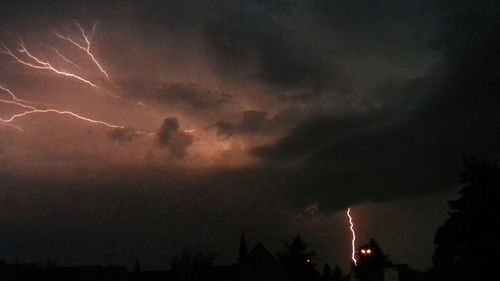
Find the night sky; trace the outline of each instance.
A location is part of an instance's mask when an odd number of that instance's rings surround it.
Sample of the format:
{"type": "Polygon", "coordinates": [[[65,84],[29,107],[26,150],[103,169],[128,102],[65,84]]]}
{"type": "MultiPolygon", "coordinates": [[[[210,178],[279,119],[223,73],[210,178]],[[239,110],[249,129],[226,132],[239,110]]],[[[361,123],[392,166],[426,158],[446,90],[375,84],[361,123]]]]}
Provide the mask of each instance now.
{"type": "Polygon", "coordinates": [[[464,155],[495,161],[500,157],[500,52],[500,4],[496,1],[415,0],[411,1],[250,0],[190,1],[20,1],[2,0],[0,4],[0,86],[0,189],[0,258],[10,262],[44,262],[49,259],[64,265],[91,264],[132,265],[137,257],[145,269],[167,269],[170,259],[185,248],[215,253],[217,265],[236,262],[240,234],[245,231],[250,247],[260,240],[274,253],[299,232],[318,253],[315,262],[348,268],[350,261],[350,234],[345,212],[351,206],[360,243],[374,237],[395,263],[406,263],[419,270],[431,266],[434,233],[447,217],[447,201],[455,198],[464,155]],[[31,55],[62,71],[73,73],[93,84],[46,69],[34,68],[20,63],[9,53],[37,65],[21,47],[20,42],[31,55]],[[62,109],[105,124],[98,124],[54,112],[29,114],[9,121],[11,117],[30,110],[28,105],[38,109],[62,109]],[[83,29],[96,62],[73,42],[84,45],[83,29]],[[13,104],[14,98],[7,89],[25,105],[13,104]]]}

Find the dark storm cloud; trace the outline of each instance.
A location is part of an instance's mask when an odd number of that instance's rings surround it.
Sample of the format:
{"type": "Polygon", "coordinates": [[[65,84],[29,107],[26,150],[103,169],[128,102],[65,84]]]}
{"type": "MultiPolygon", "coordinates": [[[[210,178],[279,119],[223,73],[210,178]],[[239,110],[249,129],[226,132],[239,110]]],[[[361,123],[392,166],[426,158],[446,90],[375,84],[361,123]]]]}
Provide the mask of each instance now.
{"type": "Polygon", "coordinates": [[[178,109],[183,109],[189,111],[194,111],[198,113],[216,110],[230,103],[233,98],[231,94],[223,92],[215,92],[196,83],[192,82],[176,82],[168,83],[158,87],[146,84],[138,81],[128,80],[123,80],[119,82],[120,84],[120,91],[122,96],[134,100],[138,100],[142,102],[151,103],[155,105],[163,105],[178,109]]]}
{"type": "MultiPolygon", "coordinates": [[[[358,123],[356,118],[339,121],[332,117],[305,122],[274,145],[256,148],[253,152],[271,162],[303,159],[299,168],[304,171],[302,180],[305,186],[317,186],[308,190],[317,196],[336,186],[332,191],[353,190],[355,197],[385,201],[415,193],[424,193],[452,187],[456,181],[456,176],[460,168],[462,154],[475,155],[494,160],[498,159],[500,151],[497,145],[500,141],[498,126],[500,122],[499,85],[495,69],[500,68],[500,62],[497,50],[500,38],[499,5],[493,3],[478,5],[469,3],[448,12],[442,20],[444,29],[437,39],[439,51],[444,55],[444,61],[426,76],[397,86],[378,88],[379,94],[381,90],[401,91],[402,95],[417,96],[409,105],[421,100],[416,107],[405,115],[397,114],[397,110],[389,110],[389,114],[400,119],[385,126],[371,126],[364,120],[358,123]]],[[[331,207],[334,202],[322,201],[331,207]]],[[[398,107],[398,101],[391,105],[398,107]]]]}
{"type": "Polygon", "coordinates": [[[231,100],[231,95],[226,93],[214,93],[208,89],[202,87],[195,83],[184,83],[176,82],[178,83],[173,83],[162,86],[158,91],[157,96],[157,100],[163,103],[179,107],[184,107],[196,109],[207,109],[214,110],[218,107],[225,104],[231,100]]]}
{"type": "MultiPolygon", "coordinates": [[[[0,177],[1,229],[7,229],[8,256],[32,252],[28,246],[19,250],[11,246],[20,241],[33,245],[62,245],[62,252],[74,257],[77,263],[93,263],[92,258],[108,256],[110,251],[124,259],[132,259],[142,252],[157,253],[149,261],[161,268],[172,247],[191,240],[201,244],[210,241],[227,249],[228,241],[248,227],[257,228],[257,236],[286,232],[291,216],[306,210],[306,214],[317,216],[368,201],[386,202],[454,187],[460,170],[462,153],[496,160],[500,154],[498,80],[499,10],[497,1],[486,2],[469,1],[459,5],[453,1],[444,1],[441,12],[445,15],[435,28],[441,29],[432,45],[445,58],[434,69],[417,79],[395,77],[389,81],[377,82],[374,90],[367,93],[366,100],[373,97],[382,104],[368,107],[368,112],[347,109],[341,114],[324,110],[305,121],[301,110],[270,117],[267,108],[242,113],[241,120],[221,120],[216,127],[224,135],[261,135],[295,128],[271,145],[256,145],[252,152],[260,161],[248,165],[219,168],[210,167],[199,173],[191,165],[186,155],[194,139],[182,130],[178,118],[167,118],[157,133],[158,146],[187,162],[185,167],[174,169],[169,164],[151,167],[139,161],[128,163],[132,169],[108,167],[101,174],[88,177],[89,164],[82,163],[81,173],[67,182],[57,180],[61,175],[48,174],[47,179],[28,181],[26,175],[0,177]],[[76,249],[93,248],[93,253],[74,252],[76,249]],[[74,246],[76,241],[86,241],[89,245],[74,246]],[[38,233],[28,239],[26,233],[38,233]]],[[[0,13],[9,15],[3,22],[17,23],[22,17],[36,15],[46,19],[55,18],[93,20],[125,17],[119,11],[132,10],[132,20],[146,32],[153,32],[161,24],[174,28],[193,26],[205,34],[215,55],[219,74],[227,79],[249,74],[258,87],[262,83],[275,89],[275,96],[287,95],[298,89],[310,94],[338,86],[337,68],[330,65],[329,45],[316,35],[305,39],[299,30],[304,22],[293,16],[295,4],[303,1],[107,1],[99,7],[92,3],[60,1],[45,5],[35,0],[28,6],[9,0],[0,13]],[[256,57],[258,64],[256,70],[246,64],[256,57]]],[[[403,65],[411,57],[420,57],[398,44],[400,39],[392,33],[402,22],[418,28],[428,20],[415,14],[408,3],[403,9],[395,2],[371,3],[347,1],[326,1],[313,1],[312,15],[325,23],[324,33],[341,29],[358,40],[340,42],[337,51],[356,46],[354,53],[381,55],[384,62],[401,58],[390,53],[401,52],[403,65]],[[363,32],[352,26],[365,28],[363,32]],[[381,25],[385,32],[377,32],[381,25]]],[[[202,86],[186,83],[172,83],[161,87],[149,86],[144,82],[119,83],[132,99],[208,112],[229,101],[231,96],[208,91],[202,86]]],[[[133,141],[134,135],[128,128],[108,131],[108,137],[120,142],[133,141]]],[[[313,108],[340,103],[332,95],[320,105],[306,98],[300,101],[313,108]]],[[[21,150],[6,157],[21,156],[31,163],[32,151],[21,150]]],[[[411,30],[404,31],[412,44],[423,39],[411,30]]],[[[363,61],[361,68],[371,68],[376,75],[382,66],[363,61]]],[[[3,137],[0,150],[10,151],[13,143],[3,137]]],[[[36,252],[43,256],[57,248],[49,247],[36,252]]],[[[12,165],[12,170],[23,171],[21,166],[12,165]]]]}
{"type": "Polygon", "coordinates": [[[219,1],[215,3],[207,1],[178,1],[164,1],[160,4],[156,1],[147,1],[136,7],[140,18],[144,21],[152,21],[163,22],[171,27],[189,26],[200,29],[206,36],[215,55],[218,70],[223,77],[229,77],[251,79],[273,87],[273,93],[283,94],[281,90],[300,88],[305,89],[315,94],[330,84],[334,73],[333,68],[329,63],[329,51],[323,42],[323,38],[315,37],[312,42],[297,32],[295,24],[290,23],[293,19],[279,20],[278,16],[290,17],[289,12],[300,7],[300,1],[219,1]],[[255,59],[258,65],[256,70],[248,65],[255,64],[255,59]]]}
{"type": "Polygon", "coordinates": [[[168,148],[172,155],[176,157],[182,157],[185,155],[187,147],[192,144],[193,140],[192,136],[180,130],[180,126],[177,118],[166,118],[164,121],[157,134],[159,146],[162,147],[168,148]]]}
{"type": "Polygon", "coordinates": [[[215,19],[208,23],[206,28],[209,39],[216,50],[221,61],[220,67],[224,74],[232,71],[251,59],[255,55],[259,66],[255,74],[256,78],[272,86],[288,89],[293,88],[304,88],[314,90],[320,90],[325,86],[328,80],[332,78],[331,69],[325,62],[312,43],[302,42],[292,30],[273,19],[272,15],[257,9],[254,13],[243,12],[215,19]]]}
{"type": "MultiPolygon", "coordinates": [[[[58,19],[92,21],[97,19],[108,20],[129,20],[136,23],[143,33],[159,36],[153,32],[161,25],[173,29],[182,30],[188,26],[191,33],[201,32],[205,35],[221,78],[250,80],[270,87],[269,93],[280,96],[302,99],[311,96],[315,96],[344,82],[338,80],[338,73],[343,70],[332,63],[336,58],[338,52],[349,47],[342,42],[332,42],[328,32],[315,34],[307,29],[322,28],[327,29],[325,24],[313,25],[308,21],[321,20],[322,15],[345,10],[347,14],[351,14],[353,22],[364,20],[365,15],[353,13],[352,5],[338,4],[332,6],[314,1],[310,3],[299,1],[126,1],[111,1],[103,4],[102,1],[78,1],[74,4],[70,5],[63,1],[54,2],[50,5],[39,4],[35,1],[27,1],[24,5],[13,2],[8,8],[10,15],[19,15],[19,18],[35,15],[43,21],[58,19]],[[301,90],[300,94],[288,90],[301,90]],[[332,45],[340,46],[333,50],[332,45]],[[306,19],[310,16],[315,20],[306,19]]],[[[333,29],[329,31],[334,34],[339,32],[333,29]]],[[[381,22],[377,22],[373,25],[378,26],[381,22]]],[[[389,10],[385,7],[379,11],[389,10]]]]}
{"type": "Polygon", "coordinates": [[[311,217],[317,214],[318,214],[319,210],[319,206],[317,204],[313,204],[313,205],[306,207],[303,211],[303,215],[311,217]]]}
{"type": "Polygon", "coordinates": [[[274,120],[270,119],[267,113],[263,111],[253,110],[249,110],[242,113],[242,117],[240,121],[233,124],[234,123],[223,121],[219,121],[214,125],[219,134],[223,135],[230,136],[234,134],[243,134],[256,135],[270,133],[275,125],[274,120]]]}
{"type": "Polygon", "coordinates": [[[70,1],[58,0],[54,0],[46,2],[42,2],[35,0],[4,0],[0,9],[1,21],[10,22],[22,22],[28,18],[35,22],[40,21],[44,24],[50,24],[58,22],[62,20],[72,20],[85,18],[89,18],[95,20],[96,18],[105,19],[123,16],[122,12],[124,7],[131,7],[135,0],[114,0],[110,1],[88,0],[74,0],[70,1]]]}
{"type": "Polygon", "coordinates": [[[145,83],[141,81],[129,79],[124,79],[116,82],[119,84],[120,94],[121,96],[135,100],[146,99],[154,99],[156,90],[155,86],[145,83]]]}
{"type": "Polygon", "coordinates": [[[134,140],[139,136],[135,130],[131,128],[114,128],[107,131],[107,136],[113,140],[118,142],[121,143],[125,143],[130,142],[134,140]]]}
{"type": "Polygon", "coordinates": [[[250,137],[255,136],[259,136],[276,137],[296,126],[295,124],[299,123],[313,113],[306,112],[298,108],[291,107],[287,109],[274,114],[271,114],[265,111],[259,110],[246,110],[240,113],[240,117],[229,120],[220,120],[215,123],[214,127],[219,135],[228,137],[237,135],[250,137]]]}
{"type": "MultiPolygon", "coordinates": [[[[491,2],[452,4],[444,1],[441,12],[445,14],[439,27],[443,30],[437,34],[434,46],[444,57],[444,61],[426,76],[406,82],[398,80],[382,85],[370,94],[383,96],[384,103],[379,113],[374,109],[366,115],[354,113],[342,117],[326,115],[302,123],[274,145],[254,148],[254,153],[270,165],[281,165],[282,161],[302,160],[293,172],[297,183],[291,183],[289,200],[303,201],[300,186],[319,186],[317,190],[308,192],[306,197],[315,202],[314,197],[333,191],[360,190],[348,196],[351,200],[376,197],[381,200],[404,195],[409,190],[397,186],[424,186],[429,181],[451,183],[462,153],[475,153],[493,155],[497,152],[492,146],[499,139],[493,124],[498,124],[497,81],[495,71],[498,67],[498,21],[498,4],[491,2]],[[421,174],[428,175],[427,179],[412,183],[414,176],[421,174]]],[[[150,23],[181,25],[192,25],[204,32],[216,57],[222,75],[230,76],[246,73],[248,60],[257,59],[256,81],[276,87],[276,93],[282,93],[283,89],[306,89],[310,92],[320,91],[335,83],[336,68],[331,65],[329,44],[317,36],[305,38],[298,27],[304,23],[301,17],[294,17],[294,9],[298,3],[251,1],[223,1],[216,5],[199,0],[189,4],[173,1],[139,3],[130,1],[120,7],[132,9],[141,28],[152,29],[150,23]]],[[[410,13],[412,5],[383,4],[332,4],[328,1],[314,1],[312,6],[303,6],[312,16],[329,23],[326,28],[341,29],[347,26],[364,26],[369,31],[381,26],[395,27],[394,23],[412,21],[421,16],[420,12],[410,13]]],[[[151,96],[150,100],[194,108],[213,108],[217,100],[206,99],[207,89],[192,84],[176,83],[157,89],[138,84],[132,85],[124,84],[127,91],[136,93],[137,98],[151,96]]],[[[273,119],[261,111],[248,111],[239,122],[220,121],[217,125],[220,132],[228,135],[238,133],[256,134],[273,128],[273,119]]],[[[193,140],[180,129],[176,119],[167,119],[158,134],[159,145],[182,155],[193,140]]],[[[91,17],[112,9],[114,3],[93,10],[93,3],[75,5],[83,15],[91,17]]],[[[73,8],[61,1],[41,9],[40,15],[49,15],[52,10],[58,11],[58,15],[73,8]]],[[[19,14],[34,14],[38,4],[26,5],[26,9],[12,1],[7,4],[7,10],[20,10],[19,14]]],[[[269,185],[281,186],[282,177],[263,173],[269,185]]],[[[127,140],[130,136],[124,131],[112,132],[115,139],[127,140]]],[[[361,50],[371,49],[370,41],[365,41],[361,50]]],[[[341,205],[330,202],[332,211],[341,205]]],[[[390,33],[393,29],[387,28],[383,34],[390,33]]],[[[257,169],[250,174],[258,174],[262,171],[257,169]]],[[[360,32],[359,37],[371,34],[360,32]]],[[[341,201],[346,202],[347,194],[341,201]]],[[[281,173],[291,172],[285,169],[281,173]]]]}
{"type": "MultiPolygon", "coordinates": [[[[482,1],[478,4],[471,1],[464,1],[458,4],[451,1],[444,1],[441,8],[444,15],[439,22],[443,27],[432,43],[435,48],[443,53],[447,70],[447,77],[450,81],[449,88],[446,89],[445,97],[449,99],[456,99],[462,106],[469,102],[471,106],[486,105],[499,99],[496,93],[500,87],[496,74],[500,61],[500,55],[497,50],[500,37],[499,25],[500,5],[497,1],[482,1]],[[453,10],[448,9],[453,4],[453,10]]],[[[444,98],[443,102],[448,101],[444,98]]]]}
{"type": "Polygon", "coordinates": [[[410,20],[421,20],[421,17],[433,12],[434,5],[433,1],[400,1],[396,0],[382,1],[359,1],[353,2],[321,0],[312,0],[310,7],[313,14],[332,25],[343,26],[357,26],[369,24],[377,24],[383,22],[393,22],[396,18],[401,23],[410,20]]]}
{"type": "Polygon", "coordinates": [[[362,115],[346,117],[340,117],[320,116],[307,120],[300,124],[287,136],[279,140],[274,145],[257,147],[253,150],[255,154],[272,161],[285,161],[290,160],[296,157],[302,157],[332,142],[336,139],[341,139],[347,135],[362,129],[366,129],[380,121],[377,116],[368,114],[369,115],[362,115]]]}

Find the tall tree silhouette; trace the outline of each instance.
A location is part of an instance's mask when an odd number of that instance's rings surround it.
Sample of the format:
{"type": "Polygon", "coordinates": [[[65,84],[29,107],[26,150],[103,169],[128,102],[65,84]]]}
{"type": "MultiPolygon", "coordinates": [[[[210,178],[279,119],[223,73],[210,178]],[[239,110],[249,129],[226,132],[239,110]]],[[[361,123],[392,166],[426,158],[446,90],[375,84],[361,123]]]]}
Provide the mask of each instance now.
{"type": "Polygon", "coordinates": [[[333,280],[336,281],[341,281],[343,279],[342,272],[339,266],[335,266],[333,274],[333,280]]]}
{"type": "Polygon", "coordinates": [[[247,259],[248,255],[248,248],[247,248],[245,235],[246,234],[242,233],[240,239],[239,251],[238,260],[239,264],[242,264],[247,259]]]}
{"type": "Polygon", "coordinates": [[[450,216],[438,230],[435,237],[436,250],[433,259],[433,279],[438,280],[486,280],[496,275],[497,266],[492,256],[499,248],[499,241],[500,233],[497,226],[499,222],[498,204],[500,199],[500,170],[497,165],[475,159],[469,160],[465,159],[465,170],[460,174],[460,182],[464,185],[459,192],[460,198],[449,202],[450,216]]]}
{"type": "Polygon", "coordinates": [[[322,280],[327,281],[341,281],[342,279],[342,273],[341,269],[337,266],[336,265],[332,274],[331,267],[327,264],[326,263],[323,269],[323,273],[322,280]]]}
{"type": "Polygon", "coordinates": [[[370,253],[366,253],[366,254],[361,253],[360,258],[360,262],[361,264],[366,263],[382,265],[390,263],[389,258],[384,252],[375,239],[371,238],[368,243],[361,246],[360,246],[358,251],[360,251],[364,249],[366,250],[370,250],[370,253]]]}
{"type": "Polygon", "coordinates": [[[322,280],[327,281],[333,281],[333,274],[329,265],[327,264],[325,264],[323,269],[323,273],[322,280]]]}
{"type": "Polygon", "coordinates": [[[359,259],[358,264],[353,270],[357,277],[362,281],[380,281],[384,280],[384,267],[391,264],[388,257],[384,252],[375,239],[370,239],[368,243],[360,246],[358,249],[358,253],[359,259]]]}
{"type": "Polygon", "coordinates": [[[315,250],[308,250],[308,246],[303,240],[299,233],[297,235],[291,244],[287,243],[283,252],[278,253],[278,259],[281,264],[284,268],[288,274],[289,278],[293,281],[311,280],[315,280],[319,279],[319,274],[315,268],[315,265],[312,259],[315,255],[315,250]]]}
{"type": "Polygon", "coordinates": [[[174,257],[171,261],[171,270],[175,275],[177,280],[183,281],[204,280],[208,271],[212,268],[214,258],[212,254],[205,254],[200,251],[196,252],[193,256],[188,250],[184,249],[180,255],[174,257]]]}

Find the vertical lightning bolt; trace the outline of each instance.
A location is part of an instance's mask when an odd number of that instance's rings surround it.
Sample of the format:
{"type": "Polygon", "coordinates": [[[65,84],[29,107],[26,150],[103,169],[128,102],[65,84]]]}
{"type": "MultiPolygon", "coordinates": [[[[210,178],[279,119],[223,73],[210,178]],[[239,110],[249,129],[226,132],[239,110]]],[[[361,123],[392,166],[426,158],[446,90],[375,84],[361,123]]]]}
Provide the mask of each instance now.
{"type": "Polygon", "coordinates": [[[352,247],[352,251],[351,258],[355,266],[357,265],[357,261],[355,257],[355,242],[356,238],[353,221],[350,212],[350,208],[348,208],[347,211],[347,216],[349,220],[351,233],[352,233],[352,242],[351,240],[352,247]]]}
{"type": "Polygon", "coordinates": [[[91,48],[91,44],[90,37],[92,37],[95,31],[97,25],[97,21],[93,26],[91,35],[87,35],[85,31],[81,25],[77,22],[76,23],[76,24],[85,42],[85,45],[79,43],[74,40],[68,36],[60,34],[61,33],[54,32],[54,35],[72,44],[85,52],[90,58],[100,71],[105,76],[108,81],[111,81],[108,74],[101,65],[93,54],[90,49],[91,48]]]}

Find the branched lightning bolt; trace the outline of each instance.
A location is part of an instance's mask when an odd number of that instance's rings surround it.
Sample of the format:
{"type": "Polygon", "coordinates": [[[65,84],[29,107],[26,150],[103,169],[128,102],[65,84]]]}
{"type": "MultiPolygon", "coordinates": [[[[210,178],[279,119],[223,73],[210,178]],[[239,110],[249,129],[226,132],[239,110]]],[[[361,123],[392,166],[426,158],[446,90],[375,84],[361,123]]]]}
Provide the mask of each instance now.
{"type": "MultiPolygon", "coordinates": [[[[87,117],[68,110],[62,110],[52,106],[38,102],[22,99],[16,96],[13,91],[0,84],[0,93],[8,94],[9,98],[0,98],[0,104],[16,107],[17,113],[12,114],[7,117],[0,117],[0,125],[12,127],[20,131],[24,131],[22,128],[13,124],[17,119],[36,114],[55,114],[67,116],[90,123],[116,129],[124,129],[127,127],[87,117]]],[[[30,68],[37,69],[48,70],[60,75],[76,79],[97,89],[97,87],[95,83],[76,74],[54,67],[47,58],[42,59],[34,55],[26,47],[21,38],[19,38],[19,49],[12,51],[4,44],[1,51],[5,54],[11,57],[17,62],[30,68]]],[[[55,33],[56,36],[69,42],[76,46],[85,52],[110,82],[109,76],[100,64],[90,49],[91,43],[91,39],[96,29],[97,23],[95,23],[89,36],[78,22],[76,24],[82,35],[86,45],[79,44],[70,37],[55,33]]],[[[77,64],[70,60],[55,48],[49,47],[60,58],[65,62],[79,68],[77,64]]],[[[140,130],[132,130],[137,134],[144,135],[152,137],[156,136],[156,133],[140,130]]]]}
{"type": "Polygon", "coordinates": [[[25,109],[34,110],[36,110],[36,108],[32,106],[26,105],[20,102],[10,100],[0,99],[0,103],[6,104],[10,104],[21,107],[25,109]]]}
{"type": "Polygon", "coordinates": [[[58,56],[63,60],[68,63],[72,65],[77,68],[80,68],[77,64],[67,58],[60,52],[56,48],[52,47],[49,48],[52,49],[56,54],[58,56]]]}
{"type": "MultiPolygon", "coordinates": [[[[3,87],[1,89],[6,91],[7,92],[12,94],[12,98],[16,100],[10,100],[0,99],[0,103],[14,105],[20,107],[21,107],[26,110],[34,110],[35,108],[31,106],[20,103],[22,102],[16,101],[19,100],[15,96],[11,91],[3,87]]],[[[6,120],[1,118],[0,119],[0,124],[14,128],[22,132],[22,131],[25,131],[21,128],[12,124],[6,120]]]]}
{"type": "Polygon", "coordinates": [[[31,101],[19,98],[15,95],[12,91],[1,84],[0,85],[0,90],[1,90],[7,93],[11,98],[11,100],[0,99],[1,102],[5,104],[12,104],[14,100],[18,106],[29,107],[27,104],[40,105],[44,106],[48,106],[48,104],[40,102],[35,101],[31,101]]]}
{"type": "Polygon", "coordinates": [[[24,131],[23,129],[19,127],[9,123],[5,123],[2,121],[0,121],[0,123],[1,125],[11,127],[18,130],[22,132],[24,131]]]}
{"type": "Polygon", "coordinates": [[[350,208],[348,208],[347,211],[347,215],[349,220],[351,233],[352,233],[352,242],[351,240],[352,247],[352,251],[351,258],[355,266],[357,265],[357,261],[355,257],[355,243],[356,237],[354,229],[354,226],[352,218],[350,214],[350,208]]]}
{"type": "Polygon", "coordinates": [[[3,53],[10,56],[16,60],[17,62],[29,67],[33,68],[38,69],[48,70],[60,75],[73,78],[85,83],[97,89],[97,85],[90,81],[80,76],[73,73],[60,70],[51,65],[48,61],[44,61],[38,58],[29,52],[25,46],[22,40],[20,39],[18,52],[24,54],[34,62],[26,61],[15,54],[7,47],[3,44],[3,53]]]}
{"type": "Polygon", "coordinates": [[[30,110],[17,114],[12,115],[10,118],[6,119],[0,119],[1,121],[5,123],[9,123],[13,121],[18,118],[32,114],[39,113],[55,113],[63,115],[69,115],[78,119],[79,119],[96,124],[98,124],[106,126],[112,128],[124,128],[126,127],[112,124],[102,121],[91,119],[77,114],[70,111],[54,109],[35,109],[37,108],[30,110]]]}
{"type": "Polygon", "coordinates": [[[85,45],[79,43],[74,40],[70,37],[56,32],[53,32],[56,36],[72,44],[85,52],[90,58],[98,68],[103,75],[104,73],[104,75],[108,81],[111,81],[108,74],[101,65],[93,54],[90,49],[91,47],[91,42],[89,38],[90,37],[92,37],[95,31],[96,27],[98,23],[96,22],[93,26],[91,35],[87,35],[85,31],[81,25],[77,22],[76,23],[76,24],[81,33],[83,38],[85,42],[85,45]]]}
{"type": "Polygon", "coordinates": [[[27,101],[20,99],[10,90],[0,85],[0,89],[6,92],[11,96],[11,100],[0,99],[0,103],[13,105],[20,107],[24,109],[24,111],[20,113],[14,114],[7,118],[0,118],[0,123],[5,125],[9,125],[23,132],[23,129],[10,123],[17,119],[29,115],[37,113],[54,113],[62,115],[68,115],[75,118],[88,122],[96,124],[103,125],[110,128],[126,128],[123,126],[117,125],[102,121],[89,118],[75,113],[70,111],[51,108],[45,109],[41,109],[34,106],[25,104],[27,101]]]}
{"type": "Polygon", "coordinates": [[[12,99],[14,101],[21,103],[35,103],[37,102],[33,102],[25,100],[19,98],[10,90],[4,86],[0,84],[0,90],[1,90],[7,93],[12,99]]]}

